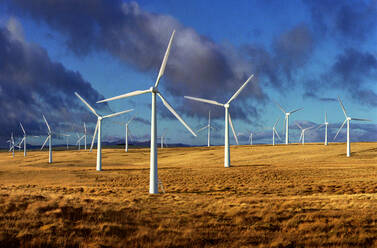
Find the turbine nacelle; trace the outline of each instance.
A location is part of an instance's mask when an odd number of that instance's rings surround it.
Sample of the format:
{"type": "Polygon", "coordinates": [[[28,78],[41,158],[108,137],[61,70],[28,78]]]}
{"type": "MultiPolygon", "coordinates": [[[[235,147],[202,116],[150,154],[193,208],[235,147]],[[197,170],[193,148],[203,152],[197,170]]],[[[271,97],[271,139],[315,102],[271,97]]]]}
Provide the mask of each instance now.
{"type": "Polygon", "coordinates": [[[230,107],[229,103],[225,103],[224,106],[224,108],[229,108],[230,107]]]}

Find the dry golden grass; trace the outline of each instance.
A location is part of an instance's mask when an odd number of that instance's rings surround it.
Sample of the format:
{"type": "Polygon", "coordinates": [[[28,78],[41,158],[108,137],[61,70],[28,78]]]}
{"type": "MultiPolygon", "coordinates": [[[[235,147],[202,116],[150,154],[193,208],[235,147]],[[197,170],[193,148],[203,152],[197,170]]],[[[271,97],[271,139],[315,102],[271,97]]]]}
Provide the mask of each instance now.
{"type": "Polygon", "coordinates": [[[127,154],[123,150],[109,149],[103,150],[103,172],[95,171],[95,152],[77,151],[64,151],[54,152],[54,164],[48,165],[48,152],[29,152],[27,159],[19,152],[13,160],[9,153],[0,153],[0,247],[225,247],[360,247],[377,246],[377,143],[352,143],[353,154],[349,159],[345,155],[345,144],[330,144],[327,148],[321,144],[266,146],[245,146],[231,147],[232,168],[223,168],[223,147],[173,148],[159,150],[159,175],[167,193],[152,196],[148,194],[149,180],[149,149],[132,149],[127,154]]]}

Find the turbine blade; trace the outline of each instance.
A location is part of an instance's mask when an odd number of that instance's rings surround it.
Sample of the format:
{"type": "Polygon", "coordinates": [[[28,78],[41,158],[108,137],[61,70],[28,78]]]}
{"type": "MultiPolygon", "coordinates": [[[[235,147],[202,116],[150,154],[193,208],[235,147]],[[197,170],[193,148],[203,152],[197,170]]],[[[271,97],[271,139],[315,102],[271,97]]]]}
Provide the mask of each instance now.
{"type": "Polygon", "coordinates": [[[236,134],[233,124],[231,118],[230,114],[229,113],[229,123],[231,127],[235,140],[238,146],[238,144],[239,144],[237,135],[236,134]]]}
{"type": "Polygon", "coordinates": [[[129,121],[126,123],[128,124],[132,122],[132,121],[135,117],[136,116],[132,116],[131,120],[130,118],[129,121]]]}
{"type": "Polygon", "coordinates": [[[176,112],[172,107],[160,93],[157,93],[157,94],[160,98],[167,109],[182,123],[186,128],[187,129],[196,137],[198,136],[196,134],[186,123],[176,112]]]}
{"type": "Polygon", "coordinates": [[[362,121],[370,121],[372,120],[367,119],[353,118],[351,118],[351,120],[362,121]]]}
{"type": "Polygon", "coordinates": [[[327,112],[325,112],[325,124],[327,121],[327,112]]]}
{"type": "Polygon", "coordinates": [[[94,108],[89,105],[77,92],[74,92],[77,97],[88,107],[90,111],[91,111],[98,117],[100,117],[94,109],[94,108]]]}
{"type": "Polygon", "coordinates": [[[98,129],[98,124],[99,120],[97,120],[97,122],[94,133],[91,144],[90,150],[91,152],[94,144],[94,142],[98,129]]]}
{"type": "Polygon", "coordinates": [[[275,123],[273,127],[274,129],[278,123],[280,119],[280,117],[275,123]]]}
{"type": "Polygon", "coordinates": [[[339,97],[338,95],[338,100],[343,111],[346,118],[348,117],[346,111],[340,98],[339,97]]]}
{"type": "Polygon", "coordinates": [[[49,132],[50,135],[51,131],[51,130],[49,125],[44,115],[42,114],[44,120],[48,128],[49,132]]]}
{"type": "Polygon", "coordinates": [[[346,118],[343,123],[339,129],[338,130],[334,138],[332,139],[335,140],[338,135],[340,131],[343,127],[345,124],[347,120],[346,118]]]}
{"type": "Polygon", "coordinates": [[[115,113],[108,115],[102,117],[104,118],[108,118],[117,116],[123,114],[133,111],[133,109],[128,109],[130,110],[127,110],[115,113]]]}
{"type": "Polygon", "coordinates": [[[49,135],[44,142],[40,150],[43,150],[44,146],[45,146],[49,138],[49,135]]]}
{"type": "Polygon", "coordinates": [[[229,104],[232,101],[237,97],[246,86],[249,82],[254,76],[254,74],[252,74],[246,81],[236,92],[229,100],[227,103],[229,104]]]}
{"type": "Polygon", "coordinates": [[[86,123],[84,121],[84,131],[85,135],[87,130],[86,129],[86,123]]]}
{"type": "Polygon", "coordinates": [[[276,130],[275,128],[274,131],[277,136],[280,141],[281,139],[277,131],[276,130]]]}
{"type": "Polygon", "coordinates": [[[299,141],[301,141],[301,140],[303,136],[304,130],[302,130],[299,141]]]}
{"type": "Polygon", "coordinates": [[[206,129],[207,127],[208,129],[208,125],[204,127],[203,127],[198,130],[197,129],[197,133],[198,133],[206,129]]]}
{"type": "Polygon", "coordinates": [[[289,112],[291,114],[298,111],[302,110],[304,108],[301,108],[297,109],[293,111],[289,112]]]}
{"type": "Polygon", "coordinates": [[[148,90],[139,90],[131,92],[121,95],[110,98],[109,98],[102,100],[96,102],[98,103],[108,102],[111,101],[121,99],[134,96],[143,94],[150,93],[151,91],[151,89],[146,89],[148,90]]]}
{"type": "Polygon", "coordinates": [[[325,126],[325,124],[321,124],[317,126],[318,127],[313,130],[315,130],[319,129],[323,126],[325,126]]]}
{"type": "Polygon", "coordinates": [[[285,114],[287,113],[282,107],[280,104],[274,101],[275,103],[281,111],[285,114]]]}
{"type": "Polygon", "coordinates": [[[207,103],[220,106],[224,106],[225,105],[218,102],[213,100],[209,100],[201,98],[194,97],[188,96],[184,96],[184,98],[196,101],[207,103]]]}
{"type": "Polygon", "coordinates": [[[302,130],[304,129],[297,123],[299,122],[295,122],[296,125],[302,130]]]}
{"type": "Polygon", "coordinates": [[[163,59],[158,76],[156,81],[154,87],[158,87],[159,82],[161,78],[164,74],[165,69],[169,55],[173,39],[175,34],[175,30],[173,30],[173,32],[169,41],[169,43],[163,59]]]}
{"type": "Polygon", "coordinates": [[[20,125],[25,136],[26,133],[24,128],[21,122],[20,121],[20,125]]]}

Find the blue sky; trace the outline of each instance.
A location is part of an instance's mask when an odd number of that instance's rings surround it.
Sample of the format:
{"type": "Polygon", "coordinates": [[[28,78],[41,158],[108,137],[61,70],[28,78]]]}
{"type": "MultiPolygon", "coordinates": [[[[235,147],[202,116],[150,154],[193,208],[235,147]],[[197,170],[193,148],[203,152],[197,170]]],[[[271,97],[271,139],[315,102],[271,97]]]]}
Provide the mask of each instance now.
{"type": "MultiPolygon", "coordinates": [[[[208,111],[212,111],[217,128],[213,135],[215,144],[222,144],[224,115],[222,108],[193,103],[183,99],[184,95],[203,97],[223,102],[230,98],[251,73],[256,75],[254,80],[235,101],[230,111],[237,132],[254,131],[254,143],[271,143],[271,127],[278,117],[283,118],[282,113],[272,101],[277,101],[287,110],[304,107],[303,111],[295,113],[290,120],[309,126],[322,123],[326,110],[330,124],[330,139],[345,118],[336,99],[340,96],[350,116],[372,119],[370,123],[356,123],[351,126],[355,129],[352,139],[356,141],[373,141],[377,139],[376,115],[377,97],[377,1],[143,1],[75,1],[71,0],[62,2],[14,0],[0,4],[0,23],[2,34],[0,42],[5,42],[14,49],[2,51],[7,59],[0,63],[0,84],[3,109],[2,113],[9,121],[3,125],[1,136],[5,140],[12,131],[19,135],[18,121],[23,121],[25,128],[33,134],[43,134],[45,128],[41,118],[42,111],[57,133],[75,133],[81,131],[82,122],[86,120],[92,131],[96,120],[75,98],[72,92],[77,91],[104,113],[134,108],[134,113],[117,119],[126,121],[132,114],[139,118],[130,127],[133,134],[140,141],[149,139],[150,95],[145,95],[110,103],[106,105],[94,104],[99,99],[150,87],[154,82],[172,30],[177,29],[165,75],[159,89],[194,130],[206,124],[208,111]],[[48,71],[45,76],[41,71],[48,71]]],[[[197,145],[206,144],[206,135],[202,134],[195,139],[158,101],[158,131],[168,130],[169,142],[179,142],[197,145]]],[[[123,137],[123,129],[108,119],[104,125],[105,140],[114,141],[123,137]]],[[[306,141],[323,141],[323,129],[306,134],[306,141]]],[[[292,141],[296,141],[299,136],[297,131],[292,131],[292,141]]],[[[344,135],[340,135],[339,141],[344,140],[344,135]]],[[[282,130],[282,120],[278,126],[282,130]]]]}

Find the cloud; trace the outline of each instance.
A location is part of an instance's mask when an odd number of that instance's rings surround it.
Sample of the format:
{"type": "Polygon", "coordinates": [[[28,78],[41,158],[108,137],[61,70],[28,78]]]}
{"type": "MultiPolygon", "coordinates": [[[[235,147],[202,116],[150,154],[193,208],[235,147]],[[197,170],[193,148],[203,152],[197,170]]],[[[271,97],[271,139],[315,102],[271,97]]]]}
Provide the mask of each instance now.
{"type": "MultiPolygon", "coordinates": [[[[21,121],[29,135],[42,134],[46,134],[46,127],[42,118],[42,113],[45,115],[54,132],[70,130],[73,124],[69,121],[94,121],[89,117],[89,113],[78,100],[73,93],[77,91],[92,104],[102,97],[96,90],[92,88],[89,82],[85,81],[79,73],[74,71],[68,70],[60,63],[52,61],[45,50],[37,45],[26,42],[23,38],[23,33],[21,24],[15,19],[11,18],[6,27],[0,27],[0,106],[1,104],[0,115],[4,119],[0,131],[0,138],[8,137],[12,131],[18,134],[22,134],[18,124],[21,121]]],[[[103,111],[109,111],[108,105],[101,106],[103,111]]]]}
{"type": "Polygon", "coordinates": [[[365,42],[377,29],[377,6],[375,0],[365,1],[354,1],[332,0],[315,0],[313,1],[303,1],[303,3],[307,5],[311,15],[314,24],[319,34],[323,38],[324,35],[334,36],[340,44],[348,43],[353,41],[358,42],[365,42]]]}
{"type": "Polygon", "coordinates": [[[355,101],[365,105],[373,106],[377,106],[377,94],[373,91],[373,87],[371,87],[377,78],[377,57],[369,52],[365,52],[351,48],[347,48],[335,58],[335,60],[332,65],[325,71],[320,74],[318,78],[309,80],[305,83],[306,96],[312,97],[321,100],[327,100],[334,101],[334,99],[323,98],[318,95],[329,89],[334,89],[345,90],[355,101]]]}
{"type": "MultiPolygon", "coordinates": [[[[94,51],[105,51],[122,61],[143,72],[157,74],[171,34],[174,28],[176,32],[165,75],[166,81],[160,85],[176,97],[190,95],[211,98],[225,102],[240,87],[253,72],[251,64],[246,60],[239,59],[238,50],[228,45],[221,45],[189,28],[184,26],[173,17],[144,11],[134,2],[123,3],[119,0],[110,1],[100,0],[86,0],[77,2],[76,0],[56,1],[40,0],[31,2],[26,0],[16,0],[8,3],[13,9],[14,13],[22,13],[30,16],[38,22],[45,22],[53,29],[65,35],[67,47],[78,56],[84,56],[94,51]]],[[[234,118],[247,118],[240,106],[251,98],[261,102],[267,98],[258,83],[254,82],[245,89],[232,107],[234,118]]],[[[205,115],[198,105],[186,105],[186,100],[177,108],[185,111],[190,115],[205,115]]],[[[214,119],[221,116],[214,115],[214,119]]]]}

